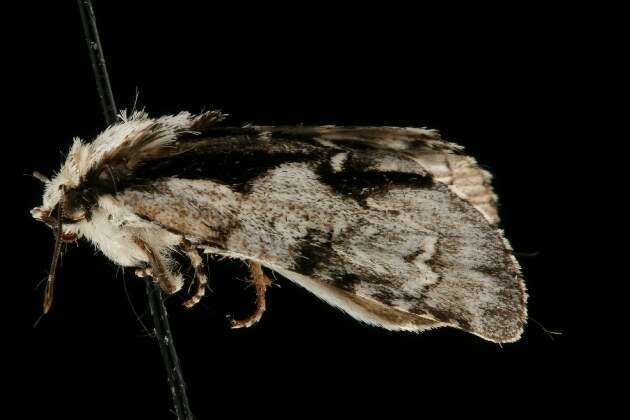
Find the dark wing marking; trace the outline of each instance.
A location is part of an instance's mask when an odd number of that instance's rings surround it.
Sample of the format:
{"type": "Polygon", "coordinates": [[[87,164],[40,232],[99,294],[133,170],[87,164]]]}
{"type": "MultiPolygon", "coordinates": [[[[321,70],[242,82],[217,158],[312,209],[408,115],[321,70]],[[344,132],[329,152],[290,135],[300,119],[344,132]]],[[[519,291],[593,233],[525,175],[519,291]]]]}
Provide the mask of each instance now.
{"type": "Polygon", "coordinates": [[[259,128],[272,132],[274,136],[317,139],[323,143],[353,150],[381,150],[409,156],[415,160],[439,182],[446,184],[455,194],[469,202],[486,217],[491,224],[497,224],[499,220],[497,209],[497,197],[492,189],[490,173],[479,166],[474,158],[465,155],[462,147],[454,143],[443,141],[436,130],[420,128],[382,127],[342,127],[332,126],[310,127],[277,127],[268,126],[259,128]]]}

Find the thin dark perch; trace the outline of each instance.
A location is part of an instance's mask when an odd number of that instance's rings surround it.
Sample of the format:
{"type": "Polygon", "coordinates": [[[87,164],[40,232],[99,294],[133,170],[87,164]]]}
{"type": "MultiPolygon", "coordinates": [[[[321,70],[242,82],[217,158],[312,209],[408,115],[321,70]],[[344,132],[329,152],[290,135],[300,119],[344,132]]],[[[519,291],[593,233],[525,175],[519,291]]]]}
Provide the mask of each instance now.
{"type": "MultiPolygon", "coordinates": [[[[190,420],[194,418],[191,411],[186,391],[186,386],[169,324],[167,311],[163,303],[163,297],[159,285],[147,278],[145,283],[149,307],[153,318],[155,334],[166,369],[169,385],[172,393],[174,409],[178,419],[183,420],[190,420]]],[[[93,8],[90,0],[78,0],[78,3],[94,74],[96,80],[98,93],[107,124],[115,123],[117,111],[96,24],[93,8]]]]}
{"type": "Polygon", "coordinates": [[[105,119],[108,125],[114,123],[116,119],[117,111],[104,57],[96,24],[95,16],[91,2],[91,0],[78,0],[78,3],[91,61],[94,74],[97,86],[97,89],[105,119]]]}

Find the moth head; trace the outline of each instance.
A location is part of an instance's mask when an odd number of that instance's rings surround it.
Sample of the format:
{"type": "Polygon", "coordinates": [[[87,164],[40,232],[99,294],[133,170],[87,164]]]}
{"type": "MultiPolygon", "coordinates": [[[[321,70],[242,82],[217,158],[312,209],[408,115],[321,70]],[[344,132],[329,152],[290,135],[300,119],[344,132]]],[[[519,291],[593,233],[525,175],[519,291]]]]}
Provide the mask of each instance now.
{"type": "Polygon", "coordinates": [[[68,231],[74,231],[75,225],[79,222],[86,219],[87,209],[86,200],[82,199],[82,193],[80,188],[70,188],[65,184],[56,179],[51,180],[36,171],[33,176],[42,181],[45,185],[45,190],[42,205],[34,208],[30,211],[33,218],[38,221],[42,222],[55,231],[61,223],[64,240],[70,240],[71,235],[75,237],[72,240],[76,239],[76,235],[68,231]]]}

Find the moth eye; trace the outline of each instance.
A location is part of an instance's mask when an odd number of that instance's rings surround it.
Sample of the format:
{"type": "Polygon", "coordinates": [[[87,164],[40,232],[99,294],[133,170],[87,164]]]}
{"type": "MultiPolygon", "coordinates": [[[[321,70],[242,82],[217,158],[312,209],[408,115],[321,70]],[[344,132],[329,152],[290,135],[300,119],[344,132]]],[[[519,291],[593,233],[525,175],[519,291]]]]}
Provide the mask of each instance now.
{"type": "Polygon", "coordinates": [[[66,194],[64,206],[64,210],[63,219],[64,223],[73,223],[77,222],[86,218],[86,214],[85,199],[83,195],[83,190],[72,190],[66,194]]]}

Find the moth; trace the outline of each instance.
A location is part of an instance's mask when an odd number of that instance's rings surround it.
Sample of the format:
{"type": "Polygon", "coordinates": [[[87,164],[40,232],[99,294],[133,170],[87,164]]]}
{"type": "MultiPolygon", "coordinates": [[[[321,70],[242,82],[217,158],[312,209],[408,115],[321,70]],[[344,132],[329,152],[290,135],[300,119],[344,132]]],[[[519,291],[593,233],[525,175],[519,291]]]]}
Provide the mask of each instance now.
{"type": "Polygon", "coordinates": [[[360,321],[390,330],[419,331],[445,326],[455,327],[494,342],[511,342],[519,339],[526,321],[526,291],[518,263],[498,226],[497,198],[491,186],[491,176],[456,144],[444,141],[436,131],[423,128],[321,126],[229,126],[222,112],[212,111],[196,115],[185,112],[153,119],[141,110],[128,116],[123,112],[118,120],[89,143],[76,138],[62,167],[51,180],[39,175],[45,184],[42,206],[30,210],[34,218],[49,225],[57,238],[44,301],[44,313],[50,309],[57,262],[63,242],[85,238],[117,265],[133,268],[138,276],[151,276],[167,294],[180,291],[184,282],[171,257],[176,252],[186,254],[195,270],[191,292],[184,305],[190,308],[204,296],[207,281],[202,258],[203,253],[239,259],[249,264],[257,293],[256,311],[246,319],[233,321],[233,327],[248,327],[259,320],[265,308],[265,290],[269,283],[262,266],[287,278],[360,321]]]}

